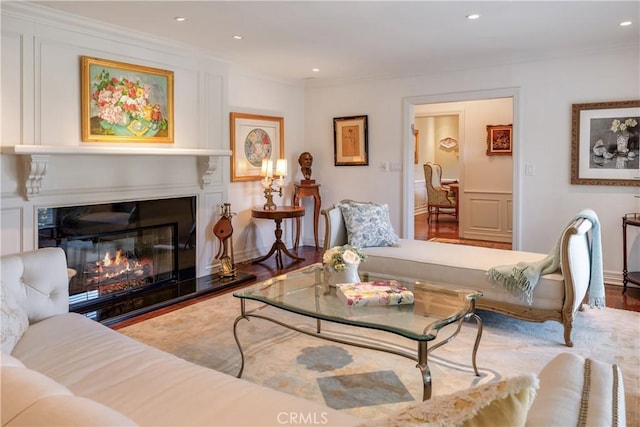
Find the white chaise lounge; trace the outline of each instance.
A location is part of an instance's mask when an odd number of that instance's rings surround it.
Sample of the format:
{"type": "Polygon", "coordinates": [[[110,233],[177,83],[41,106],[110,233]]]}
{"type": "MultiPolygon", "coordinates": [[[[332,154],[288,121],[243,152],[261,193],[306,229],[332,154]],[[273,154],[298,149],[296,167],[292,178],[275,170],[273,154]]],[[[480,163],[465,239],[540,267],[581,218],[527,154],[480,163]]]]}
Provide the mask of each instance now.
{"type": "MultiPolygon", "coordinates": [[[[362,271],[398,277],[414,278],[450,285],[457,288],[475,289],[483,292],[483,297],[477,301],[477,308],[505,314],[528,321],[541,322],[552,320],[562,323],[564,327],[564,339],[567,346],[572,347],[571,334],[575,312],[580,309],[588,289],[590,277],[590,238],[591,222],[583,219],[574,220],[564,231],[561,240],[561,270],[541,277],[533,293],[533,301],[531,305],[489,280],[486,272],[494,266],[515,264],[519,262],[534,262],[543,259],[547,254],[516,251],[424,241],[400,239],[396,246],[367,247],[363,249],[369,258],[361,267],[362,271]]],[[[361,203],[345,200],[340,203],[322,211],[325,221],[324,250],[349,243],[347,231],[340,204],[361,203]]]]}

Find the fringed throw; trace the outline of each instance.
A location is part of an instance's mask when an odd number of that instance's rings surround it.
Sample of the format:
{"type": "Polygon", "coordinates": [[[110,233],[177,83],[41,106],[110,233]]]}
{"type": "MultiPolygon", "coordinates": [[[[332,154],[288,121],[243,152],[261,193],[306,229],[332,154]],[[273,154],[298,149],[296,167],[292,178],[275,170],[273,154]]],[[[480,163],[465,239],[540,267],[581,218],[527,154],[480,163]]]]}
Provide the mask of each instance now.
{"type": "MultiPolygon", "coordinates": [[[[515,265],[498,266],[490,269],[488,273],[489,279],[495,284],[501,285],[514,295],[521,298],[531,306],[533,291],[539,280],[540,276],[556,272],[560,267],[560,254],[561,236],[549,254],[540,261],[528,263],[522,262],[515,265]]],[[[592,224],[591,255],[591,272],[589,288],[589,304],[591,308],[605,306],[604,284],[602,266],[602,255],[599,219],[594,211],[586,208],[573,218],[569,224],[578,219],[588,219],[592,224]]]]}

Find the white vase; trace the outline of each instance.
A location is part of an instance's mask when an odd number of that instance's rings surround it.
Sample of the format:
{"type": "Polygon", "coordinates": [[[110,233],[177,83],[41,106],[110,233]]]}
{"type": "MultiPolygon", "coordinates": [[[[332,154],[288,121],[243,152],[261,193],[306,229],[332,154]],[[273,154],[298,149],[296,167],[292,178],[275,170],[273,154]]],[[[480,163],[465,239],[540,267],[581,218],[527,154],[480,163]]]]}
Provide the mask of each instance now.
{"type": "Polygon", "coordinates": [[[625,135],[619,134],[617,135],[616,144],[617,152],[620,154],[625,155],[629,152],[628,145],[629,135],[625,135]]]}
{"type": "Polygon", "coordinates": [[[338,284],[349,283],[356,283],[360,282],[360,278],[358,272],[358,265],[352,264],[347,264],[345,269],[342,271],[330,271],[328,277],[328,281],[329,285],[334,286],[338,284]]]}

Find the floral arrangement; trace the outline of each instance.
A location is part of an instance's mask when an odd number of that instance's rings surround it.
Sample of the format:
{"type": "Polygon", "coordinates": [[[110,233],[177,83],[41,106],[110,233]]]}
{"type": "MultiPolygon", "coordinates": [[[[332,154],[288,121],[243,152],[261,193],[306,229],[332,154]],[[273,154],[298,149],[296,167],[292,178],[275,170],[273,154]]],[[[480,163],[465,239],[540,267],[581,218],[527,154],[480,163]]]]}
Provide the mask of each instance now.
{"type": "Polygon", "coordinates": [[[125,77],[111,77],[108,71],[104,70],[96,76],[92,86],[93,91],[91,97],[98,107],[98,117],[111,125],[128,126],[133,120],[139,120],[151,130],[167,129],[167,120],[163,117],[160,104],[152,104],[149,99],[151,91],[151,86],[140,82],[131,80],[125,77]]]}
{"type": "Polygon", "coordinates": [[[615,133],[619,132],[626,135],[629,131],[629,129],[638,125],[638,121],[633,118],[627,118],[626,120],[622,121],[618,119],[613,119],[610,130],[615,133]]]}
{"type": "Polygon", "coordinates": [[[348,245],[338,246],[328,249],[323,255],[323,263],[332,271],[344,271],[347,265],[358,265],[366,260],[366,254],[359,248],[348,245]]]}

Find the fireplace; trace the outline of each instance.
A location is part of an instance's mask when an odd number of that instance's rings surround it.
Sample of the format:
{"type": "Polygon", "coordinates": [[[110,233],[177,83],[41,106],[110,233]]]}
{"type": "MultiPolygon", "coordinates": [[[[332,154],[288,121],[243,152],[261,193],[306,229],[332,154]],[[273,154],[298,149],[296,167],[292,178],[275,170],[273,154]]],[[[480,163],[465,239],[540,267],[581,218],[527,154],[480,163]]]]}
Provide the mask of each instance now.
{"type": "Polygon", "coordinates": [[[171,301],[197,291],[195,238],[196,234],[196,197],[182,197],[178,198],[110,203],[80,206],[44,208],[38,209],[38,247],[59,247],[65,250],[69,272],[69,301],[70,311],[82,313],[99,321],[121,318],[147,308],[171,301]]]}

